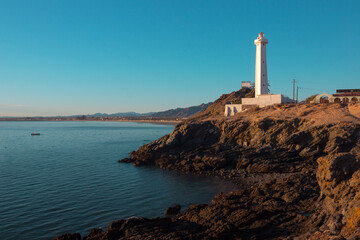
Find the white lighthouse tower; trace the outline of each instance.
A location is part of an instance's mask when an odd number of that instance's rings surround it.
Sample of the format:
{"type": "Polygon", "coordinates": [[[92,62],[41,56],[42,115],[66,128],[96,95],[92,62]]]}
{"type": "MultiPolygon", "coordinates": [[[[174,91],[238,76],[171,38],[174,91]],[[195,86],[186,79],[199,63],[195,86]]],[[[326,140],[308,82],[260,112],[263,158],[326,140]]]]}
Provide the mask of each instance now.
{"type": "Polygon", "coordinates": [[[266,60],[266,45],[269,41],[264,37],[264,33],[260,32],[257,39],[254,40],[254,44],[256,45],[256,53],[255,76],[255,98],[245,98],[247,97],[241,99],[241,104],[226,104],[224,114],[226,116],[234,116],[236,113],[244,111],[250,108],[255,106],[260,107],[264,107],[276,104],[293,103],[294,101],[285,96],[281,94],[269,94],[268,91],[267,61],[266,60]]]}
{"type": "Polygon", "coordinates": [[[256,45],[256,54],[255,75],[255,96],[257,99],[259,95],[268,94],[268,80],[267,71],[266,50],[266,45],[269,41],[264,37],[264,33],[260,32],[258,35],[258,38],[254,40],[254,44],[256,45]]]}

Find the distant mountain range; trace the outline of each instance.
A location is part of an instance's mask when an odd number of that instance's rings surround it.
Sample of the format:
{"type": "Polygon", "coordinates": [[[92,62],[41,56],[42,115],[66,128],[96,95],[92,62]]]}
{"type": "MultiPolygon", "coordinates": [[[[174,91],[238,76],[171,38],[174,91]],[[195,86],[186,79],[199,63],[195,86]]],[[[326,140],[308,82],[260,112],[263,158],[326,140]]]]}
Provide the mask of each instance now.
{"type": "MultiPolygon", "coordinates": [[[[158,112],[141,113],[131,112],[121,112],[112,114],[102,113],[98,113],[85,115],[85,116],[90,118],[93,117],[144,117],[167,118],[186,118],[192,116],[205,110],[211,103],[212,102],[204,104],[202,104],[197,106],[193,106],[185,108],[179,108],[158,112]]],[[[57,117],[51,116],[53,117],[47,116],[40,116],[30,117],[33,118],[76,118],[84,116],[84,115],[73,115],[69,116],[55,116],[57,117]]],[[[13,119],[21,118],[25,118],[27,117],[0,116],[0,119],[6,119],[4,118],[13,119]]]]}
{"type": "MultiPolygon", "coordinates": [[[[105,113],[101,113],[89,114],[85,116],[88,117],[133,117],[148,116],[154,113],[150,112],[152,113],[145,113],[127,112],[118,112],[120,113],[109,114],[105,113]]],[[[75,115],[78,116],[80,115],[75,115]]]]}
{"type": "Polygon", "coordinates": [[[98,113],[87,115],[85,116],[88,117],[147,117],[168,118],[185,118],[189,117],[206,109],[211,103],[205,103],[207,104],[202,104],[197,106],[193,106],[185,108],[179,108],[158,112],[141,113],[131,112],[122,112],[111,114],[102,113],[98,113]]]}

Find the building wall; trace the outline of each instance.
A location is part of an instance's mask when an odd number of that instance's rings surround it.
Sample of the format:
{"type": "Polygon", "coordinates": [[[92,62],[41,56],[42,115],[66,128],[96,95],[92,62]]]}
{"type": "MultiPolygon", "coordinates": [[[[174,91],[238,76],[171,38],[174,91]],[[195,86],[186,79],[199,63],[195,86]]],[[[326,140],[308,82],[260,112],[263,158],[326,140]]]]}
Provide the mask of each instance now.
{"type": "Polygon", "coordinates": [[[270,105],[276,104],[287,103],[285,100],[287,100],[280,94],[267,94],[265,95],[261,95],[256,98],[242,98],[242,104],[247,105],[257,105],[260,107],[264,107],[270,105]]]}
{"type": "MultiPolygon", "coordinates": [[[[340,103],[356,102],[360,102],[360,96],[348,96],[344,97],[332,97],[328,99],[329,101],[329,103],[342,102],[340,103]]],[[[316,103],[320,103],[320,101],[316,101],[316,103]]]]}
{"type": "Polygon", "coordinates": [[[226,104],[225,107],[225,111],[224,115],[227,116],[234,116],[236,113],[241,112],[242,112],[242,104],[226,104]]]}

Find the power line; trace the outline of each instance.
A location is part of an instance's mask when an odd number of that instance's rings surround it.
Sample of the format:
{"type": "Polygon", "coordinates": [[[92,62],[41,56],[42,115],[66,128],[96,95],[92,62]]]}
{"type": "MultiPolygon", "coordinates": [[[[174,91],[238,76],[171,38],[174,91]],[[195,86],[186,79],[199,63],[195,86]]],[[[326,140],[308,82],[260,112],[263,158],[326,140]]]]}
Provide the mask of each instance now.
{"type": "Polygon", "coordinates": [[[318,91],[322,92],[324,90],[315,89],[309,88],[299,87],[300,89],[311,90],[318,91]]]}

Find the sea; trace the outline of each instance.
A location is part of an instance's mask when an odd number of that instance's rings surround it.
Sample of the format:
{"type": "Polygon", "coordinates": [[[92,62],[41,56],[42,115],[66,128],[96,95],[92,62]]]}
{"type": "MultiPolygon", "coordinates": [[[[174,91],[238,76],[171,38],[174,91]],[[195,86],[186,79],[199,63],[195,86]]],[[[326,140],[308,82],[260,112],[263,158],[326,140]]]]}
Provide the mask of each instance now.
{"type": "Polygon", "coordinates": [[[52,239],[64,233],[80,233],[83,237],[93,228],[101,227],[105,230],[111,221],[133,217],[145,217],[149,218],[162,216],[167,207],[179,203],[183,210],[191,204],[202,203],[209,203],[216,193],[233,191],[237,186],[217,178],[188,175],[175,171],[170,171],[152,167],[135,167],[130,164],[118,163],[118,160],[129,156],[130,152],[135,150],[139,147],[171,132],[175,126],[144,123],[124,122],[67,121],[10,121],[0,123],[0,231],[2,240],[27,239],[52,239]],[[32,132],[41,133],[37,136],[31,136],[32,132]]]}

